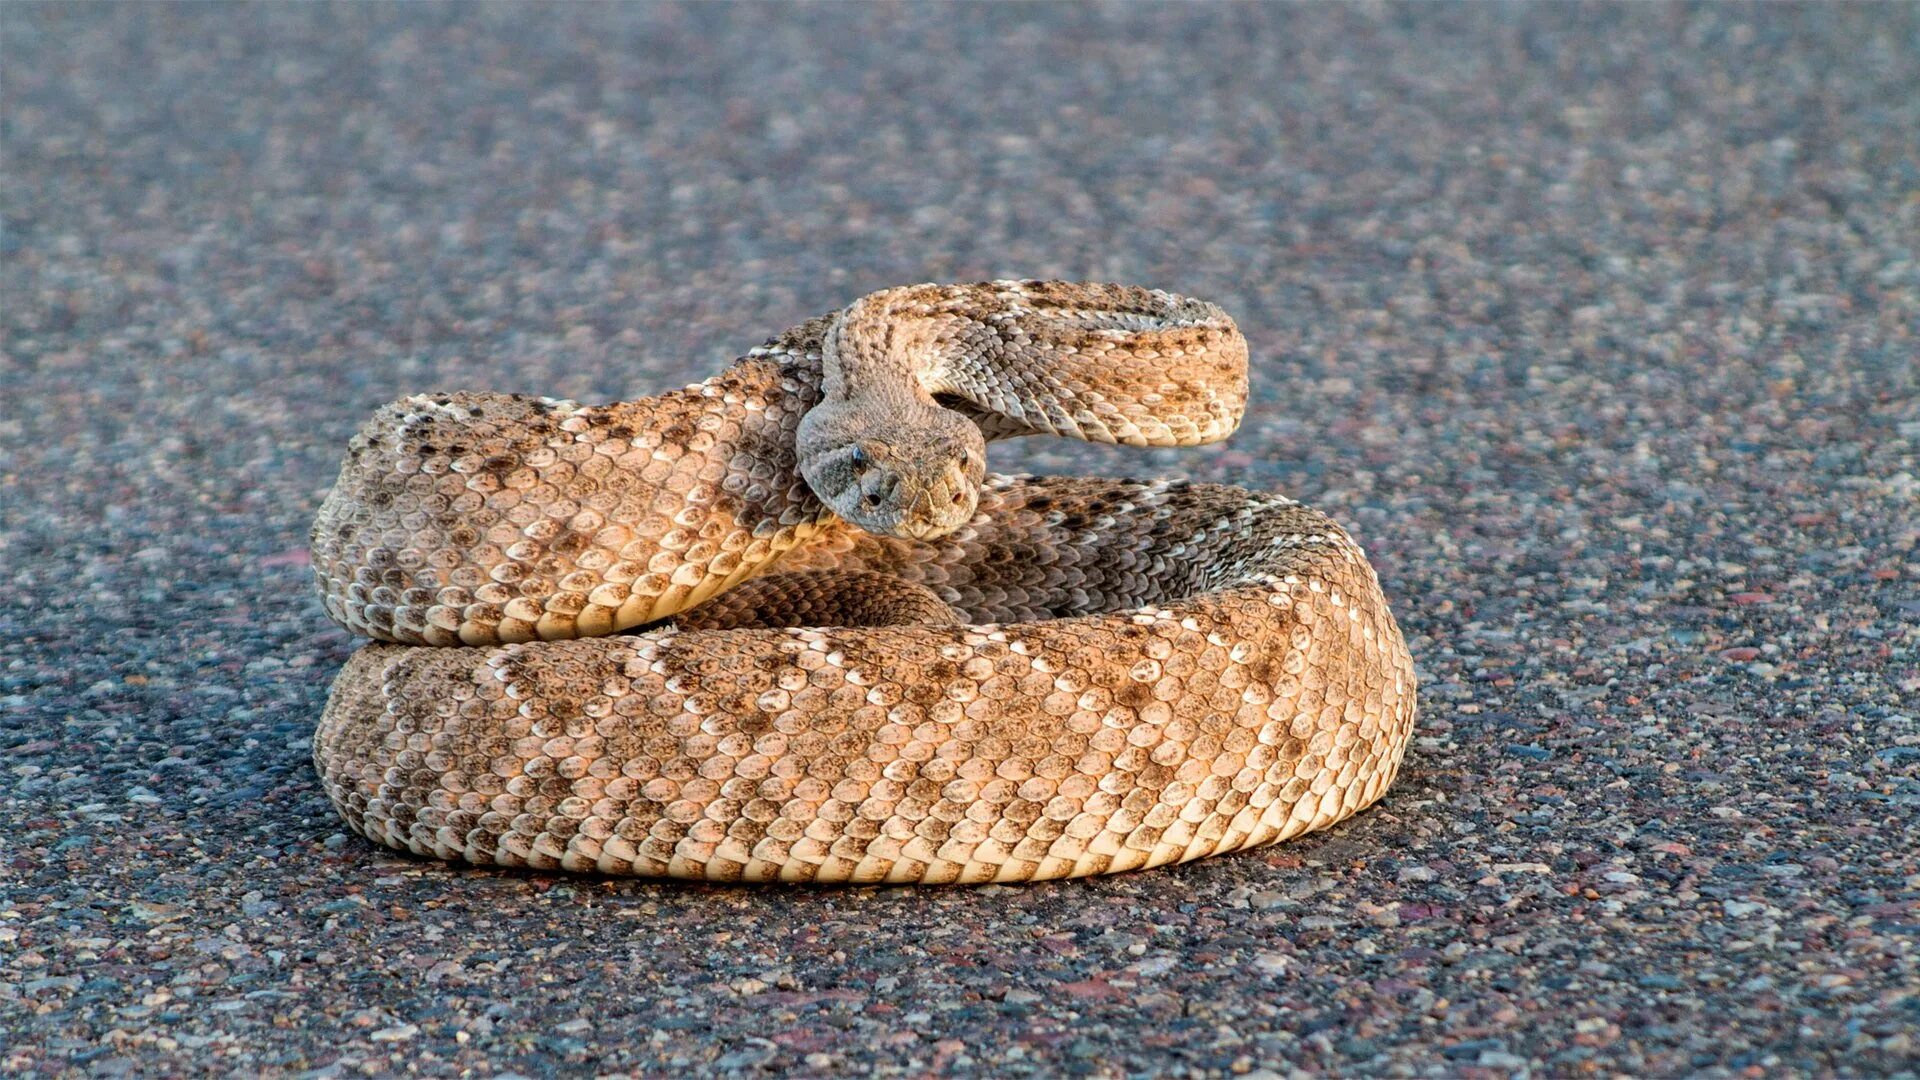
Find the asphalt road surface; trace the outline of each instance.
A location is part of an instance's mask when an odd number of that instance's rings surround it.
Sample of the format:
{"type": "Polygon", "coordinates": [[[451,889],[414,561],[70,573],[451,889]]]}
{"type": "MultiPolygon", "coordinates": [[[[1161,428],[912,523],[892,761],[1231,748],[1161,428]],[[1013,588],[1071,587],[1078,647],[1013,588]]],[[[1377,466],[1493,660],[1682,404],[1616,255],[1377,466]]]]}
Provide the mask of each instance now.
{"type": "Polygon", "coordinates": [[[1920,253],[1920,6],[335,7],[11,4],[0,8],[0,921],[0,1070],[12,1075],[364,1074],[1549,1075],[1912,1075],[1920,1065],[1920,253]],[[1224,303],[1254,346],[1258,399],[1231,443],[1189,452],[1128,452],[1033,440],[994,447],[996,469],[1181,476],[1281,490],[1335,513],[1371,550],[1423,674],[1421,737],[1390,797],[1351,823],[1285,846],[1101,881],[971,889],[724,888],[459,869],[399,856],[346,835],[313,780],[307,745],[332,675],[356,643],[323,619],[306,567],[306,530],[352,430],[378,403],[409,392],[470,387],[608,400],[694,381],[780,328],[896,282],[1059,276],[1156,285],[1224,303]]]}

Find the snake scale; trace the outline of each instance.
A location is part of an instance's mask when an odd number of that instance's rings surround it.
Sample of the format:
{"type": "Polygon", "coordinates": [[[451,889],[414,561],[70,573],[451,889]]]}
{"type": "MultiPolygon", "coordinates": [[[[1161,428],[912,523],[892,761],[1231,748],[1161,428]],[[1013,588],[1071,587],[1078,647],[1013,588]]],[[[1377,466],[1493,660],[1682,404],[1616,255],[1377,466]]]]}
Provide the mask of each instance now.
{"type": "Polygon", "coordinates": [[[1212,484],[986,475],[987,440],[1046,433],[1137,446],[1186,446],[1222,439],[1237,427],[1247,394],[1247,344],[1219,307],[1157,291],[1092,283],[996,282],[889,289],[787,331],[705,382],[651,398],[600,406],[489,392],[413,396],[381,408],[356,436],[313,530],[313,560],[327,614],[371,639],[339,673],[316,734],[313,758],[332,803],[359,834],[396,849],[479,864],[730,881],[1009,882],[1126,871],[1266,844],[1339,822],[1384,794],[1412,735],[1417,699],[1410,655],[1363,551],[1327,516],[1283,497],[1212,484]]]}

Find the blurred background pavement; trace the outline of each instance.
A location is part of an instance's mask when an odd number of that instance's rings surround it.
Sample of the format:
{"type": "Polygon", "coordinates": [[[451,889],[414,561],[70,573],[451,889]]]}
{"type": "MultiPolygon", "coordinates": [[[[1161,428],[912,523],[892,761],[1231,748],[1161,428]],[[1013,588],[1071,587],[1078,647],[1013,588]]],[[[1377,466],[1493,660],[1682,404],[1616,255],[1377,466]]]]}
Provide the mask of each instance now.
{"type": "Polygon", "coordinates": [[[1920,5],[760,6],[8,5],[0,13],[0,712],[0,1069],[14,1075],[521,1073],[1108,1075],[1911,1074],[1920,1053],[1920,463],[1920,5]],[[1149,454],[1034,441],[994,447],[996,469],[1192,476],[1281,490],[1335,513],[1373,553],[1424,674],[1422,739],[1390,797],[1354,822],[1291,845],[1111,880],[978,890],[748,890],[448,869],[350,839],[315,786],[306,748],[330,678],[355,643],[323,619],[308,576],[305,532],[351,432],[384,399],[439,387],[607,399],[694,381],[781,328],[888,284],[1000,276],[1091,278],[1158,286],[1224,303],[1253,343],[1258,397],[1240,435],[1221,447],[1149,454]]]}

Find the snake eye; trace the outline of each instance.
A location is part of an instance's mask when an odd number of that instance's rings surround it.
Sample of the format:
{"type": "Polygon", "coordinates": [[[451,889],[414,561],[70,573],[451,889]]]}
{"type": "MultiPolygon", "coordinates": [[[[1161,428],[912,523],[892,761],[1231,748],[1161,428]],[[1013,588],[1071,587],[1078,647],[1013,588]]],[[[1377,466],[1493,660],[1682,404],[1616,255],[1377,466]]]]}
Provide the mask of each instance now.
{"type": "Polygon", "coordinates": [[[852,447],[849,459],[852,466],[857,469],[863,468],[871,463],[871,456],[862,444],[856,444],[852,447]]]}

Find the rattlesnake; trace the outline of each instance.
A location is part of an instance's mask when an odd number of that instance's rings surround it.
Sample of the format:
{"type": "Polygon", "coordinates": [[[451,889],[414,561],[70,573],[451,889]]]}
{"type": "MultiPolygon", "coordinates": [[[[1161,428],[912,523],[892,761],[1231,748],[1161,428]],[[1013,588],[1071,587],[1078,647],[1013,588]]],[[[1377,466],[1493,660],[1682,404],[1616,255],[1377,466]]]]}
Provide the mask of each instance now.
{"type": "Polygon", "coordinates": [[[481,392],[414,396],[382,408],[357,436],[313,530],[313,560],[328,615],[377,640],[346,662],[317,730],[313,755],[327,794],[355,831],[388,846],[471,863],[723,880],[946,882],[1016,881],[1124,871],[1269,843],[1332,824],[1380,798],[1396,773],[1414,726],[1415,682],[1408,651],[1362,550],[1327,516],[1282,497],[1204,483],[986,476],[985,440],[1035,432],[1153,447],[1222,439],[1237,426],[1246,397],[1247,345],[1220,308],[1160,292],[1106,285],[998,282],[888,289],[784,333],[706,382],[649,399],[601,406],[481,392]]]}

